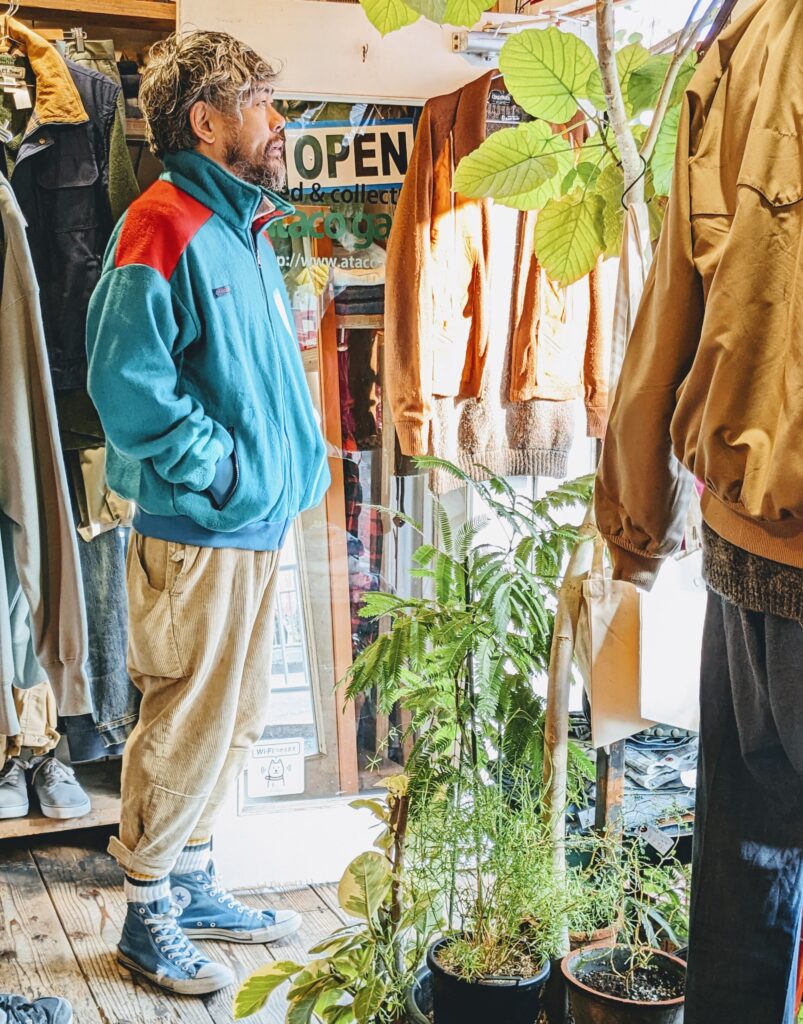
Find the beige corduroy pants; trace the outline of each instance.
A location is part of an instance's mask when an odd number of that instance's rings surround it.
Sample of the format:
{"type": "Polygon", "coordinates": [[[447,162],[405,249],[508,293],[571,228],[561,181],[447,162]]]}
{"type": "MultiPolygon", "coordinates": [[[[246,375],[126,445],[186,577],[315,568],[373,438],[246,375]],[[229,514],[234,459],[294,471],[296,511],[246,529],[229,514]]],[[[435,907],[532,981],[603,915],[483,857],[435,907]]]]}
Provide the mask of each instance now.
{"type": "Polygon", "coordinates": [[[280,553],[199,547],[133,535],[129,547],[127,571],[129,606],[128,672],[142,694],[139,722],[127,742],[123,762],[120,838],[110,839],[109,850],[126,872],[161,878],[169,873],[187,841],[210,837],[214,819],[226,794],[243,767],[251,745],[259,739],[267,715],[275,598],[280,553]]]}

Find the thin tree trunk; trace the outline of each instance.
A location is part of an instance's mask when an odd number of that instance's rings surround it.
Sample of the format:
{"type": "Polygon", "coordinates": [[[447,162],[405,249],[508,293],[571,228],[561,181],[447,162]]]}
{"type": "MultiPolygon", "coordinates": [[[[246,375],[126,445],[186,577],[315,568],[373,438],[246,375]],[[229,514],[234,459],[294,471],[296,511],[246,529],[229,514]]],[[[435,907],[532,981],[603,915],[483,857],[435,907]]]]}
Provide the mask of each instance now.
{"type": "MultiPolygon", "coordinates": [[[[544,815],[549,827],[554,869],[557,879],[562,880],[566,873],[565,842],[565,818],[567,799],[569,710],[573,655],[582,593],[582,581],[588,570],[590,541],[593,534],[593,510],[588,508],[581,530],[584,536],[578,542],[571,556],[559,593],[550,657],[544,743],[544,815]]],[[[561,956],[569,952],[568,924],[563,929],[561,956]]]]}
{"type": "Polygon", "coordinates": [[[613,0],[596,0],[596,19],[598,58],[608,115],[620,153],[627,201],[644,200],[643,166],[633,134],[629,126],[617,68],[615,50],[615,21],[613,0]]]}

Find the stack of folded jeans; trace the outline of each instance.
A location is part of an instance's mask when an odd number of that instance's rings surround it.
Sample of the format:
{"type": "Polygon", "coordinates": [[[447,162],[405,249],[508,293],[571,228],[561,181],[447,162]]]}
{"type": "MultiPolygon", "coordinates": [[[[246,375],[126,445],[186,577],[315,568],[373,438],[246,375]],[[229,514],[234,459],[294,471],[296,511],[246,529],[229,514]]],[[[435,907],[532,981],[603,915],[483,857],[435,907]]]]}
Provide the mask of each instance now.
{"type": "Polygon", "coordinates": [[[119,61],[117,67],[125,105],[126,117],[136,119],[143,117],[139,102],[139,93],[141,77],[135,61],[119,61]]]}
{"type": "MultiPolygon", "coordinates": [[[[679,730],[660,728],[646,731],[627,740],[625,744],[625,777],[623,811],[626,830],[634,831],[646,825],[656,826],[666,831],[677,831],[679,823],[694,812],[696,793],[696,771],[698,752],[698,741],[695,735],[679,730]]],[[[596,761],[596,751],[591,744],[591,732],[585,712],[572,712],[570,734],[572,740],[592,761],[596,761]]],[[[573,826],[584,828],[593,823],[593,811],[596,800],[596,787],[590,782],[586,788],[587,808],[573,815],[573,826]]]]}
{"type": "Polygon", "coordinates": [[[350,286],[335,294],[336,314],[340,316],[358,315],[365,316],[382,316],[384,312],[384,284],[368,286],[350,286]]]}

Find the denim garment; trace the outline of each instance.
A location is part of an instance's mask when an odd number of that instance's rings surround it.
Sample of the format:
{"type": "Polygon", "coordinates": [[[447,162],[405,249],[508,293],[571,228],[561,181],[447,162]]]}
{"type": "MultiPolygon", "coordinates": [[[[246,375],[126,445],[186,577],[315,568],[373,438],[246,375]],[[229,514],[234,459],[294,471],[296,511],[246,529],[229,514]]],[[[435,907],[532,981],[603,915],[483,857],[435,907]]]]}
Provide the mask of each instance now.
{"type": "Polygon", "coordinates": [[[795,976],[803,900],[803,626],[795,621],[743,610],[711,592],[704,636],[701,691],[701,726],[685,1024],[793,1024],[795,976]]]}
{"type": "MultiPolygon", "coordinates": [[[[104,532],[88,542],[79,537],[78,543],[88,627],[89,653],[86,669],[89,680],[97,731],[105,748],[113,748],[127,739],[138,718],[140,695],[129,678],[126,665],[128,641],[128,607],[125,576],[128,529],[118,528],[104,532]]],[[[92,760],[92,743],[86,732],[86,716],[64,719],[64,727],[73,757],[78,761],[92,760]]],[[[73,513],[77,523],[80,512],[71,486],[73,513]]],[[[115,756],[119,749],[107,749],[101,756],[115,756]]]]}
{"type": "Polygon", "coordinates": [[[93,698],[94,716],[100,736],[107,746],[123,742],[133,729],[138,717],[140,694],[131,681],[126,667],[128,636],[128,612],[125,566],[129,530],[119,528],[105,532],[88,542],[78,539],[86,603],[89,643],[88,675],[93,698]]]}

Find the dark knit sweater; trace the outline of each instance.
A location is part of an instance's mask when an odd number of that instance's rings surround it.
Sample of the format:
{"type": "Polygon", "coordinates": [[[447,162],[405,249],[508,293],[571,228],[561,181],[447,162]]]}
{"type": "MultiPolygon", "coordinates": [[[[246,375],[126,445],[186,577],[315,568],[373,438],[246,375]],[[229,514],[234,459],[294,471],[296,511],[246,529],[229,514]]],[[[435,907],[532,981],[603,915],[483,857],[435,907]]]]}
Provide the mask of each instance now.
{"type": "Polygon", "coordinates": [[[727,601],[744,609],[803,622],[803,570],[754,555],[729,543],[704,524],[703,529],[703,575],[708,586],[727,601]]]}

